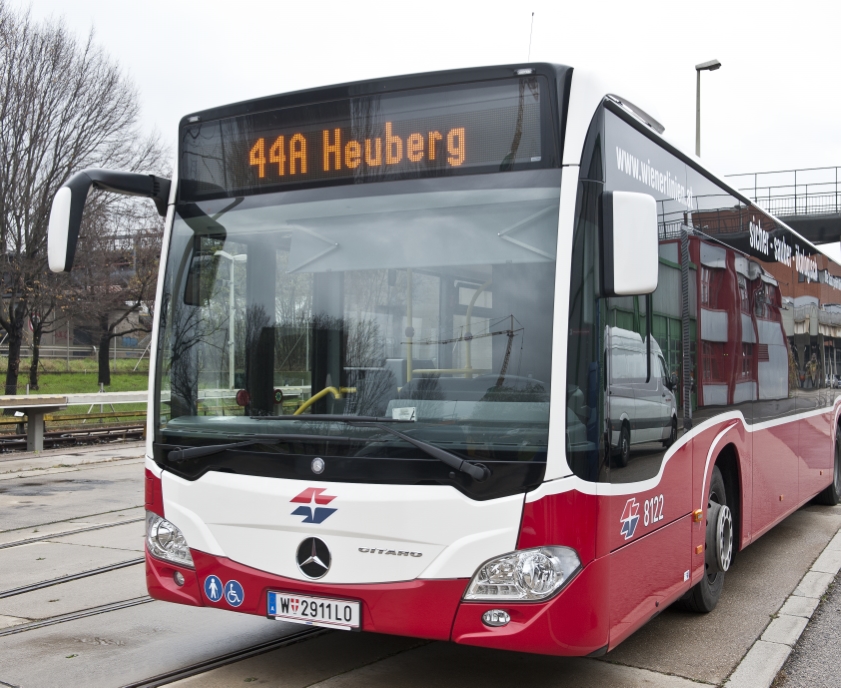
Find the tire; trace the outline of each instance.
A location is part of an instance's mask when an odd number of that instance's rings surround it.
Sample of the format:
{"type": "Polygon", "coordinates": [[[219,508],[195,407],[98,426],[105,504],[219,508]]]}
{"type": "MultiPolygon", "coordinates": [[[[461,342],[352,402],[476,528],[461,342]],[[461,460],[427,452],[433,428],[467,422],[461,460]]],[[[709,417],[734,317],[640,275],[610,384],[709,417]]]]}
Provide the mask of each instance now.
{"type": "Polygon", "coordinates": [[[615,457],[615,465],[618,467],[627,467],[630,457],[630,430],[627,424],[623,424],[621,427],[619,441],[615,457]]]}
{"type": "MultiPolygon", "coordinates": [[[[719,571],[709,574],[709,565],[705,563],[706,574],[701,581],[689,590],[676,604],[678,608],[697,613],[709,613],[715,608],[719,600],[723,588],[725,573],[719,571]]],[[[724,482],[719,468],[715,466],[712,473],[707,509],[705,515],[705,523],[710,510],[710,503],[714,502],[726,506],[727,502],[724,482]]],[[[715,542],[706,541],[705,548],[716,547],[715,542]]]]}
{"type": "Polygon", "coordinates": [[[833,482],[822,492],[815,499],[816,503],[831,506],[837,505],[841,499],[841,434],[839,434],[841,428],[837,428],[834,450],[833,482]]]}
{"type": "Polygon", "coordinates": [[[670,433],[669,438],[663,441],[663,445],[666,449],[670,447],[676,442],[678,429],[677,428],[677,418],[672,418],[670,433]]]}

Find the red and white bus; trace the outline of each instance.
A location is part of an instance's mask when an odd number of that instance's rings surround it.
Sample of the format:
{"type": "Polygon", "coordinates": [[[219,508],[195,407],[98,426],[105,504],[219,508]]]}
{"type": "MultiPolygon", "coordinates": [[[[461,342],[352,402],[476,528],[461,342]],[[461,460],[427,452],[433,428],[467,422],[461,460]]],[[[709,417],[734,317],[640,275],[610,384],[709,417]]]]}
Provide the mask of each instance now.
{"type": "Polygon", "coordinates": [[[662,137],[663,128],[646,112],[581,71],[552,64],[522,64],[388,78],[280,95],[195,113],[181,120],[175,179],[88,169],[73,176],[55,196],[48,243],[52,270],[70,270],[86,195],[91,187],[151,197],[167,216],[153,338],[146,473],[148,590],[154,598],[296,622],[556,655],[597,655],[606,652],[673,602],[703,613],[717,605],[731,557],[810,499],[836,505],[840,490],[835,336],[841,336],[841,267],[662,137]]]}

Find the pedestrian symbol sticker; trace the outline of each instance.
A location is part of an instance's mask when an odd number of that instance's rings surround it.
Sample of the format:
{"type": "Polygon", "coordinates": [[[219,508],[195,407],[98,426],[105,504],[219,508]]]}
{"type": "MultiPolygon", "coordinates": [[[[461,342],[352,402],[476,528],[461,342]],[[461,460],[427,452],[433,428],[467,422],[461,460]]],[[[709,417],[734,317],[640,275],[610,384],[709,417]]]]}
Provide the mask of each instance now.
{"type": "Polygon", "coordinates": [[[225,598],[229,605],[233,607],[238,607],[244,602],[244,592],[240,583],[234,580],[232,580],[225,584],[225,598]]]}
{"type": "Polygon", "coordinates": [[[210,575],[205,579],[204,588],[207,598],[212,602],[216,602],[221,599],[223,590],[222,584],[220,579],[214,575],[210,575]]]}

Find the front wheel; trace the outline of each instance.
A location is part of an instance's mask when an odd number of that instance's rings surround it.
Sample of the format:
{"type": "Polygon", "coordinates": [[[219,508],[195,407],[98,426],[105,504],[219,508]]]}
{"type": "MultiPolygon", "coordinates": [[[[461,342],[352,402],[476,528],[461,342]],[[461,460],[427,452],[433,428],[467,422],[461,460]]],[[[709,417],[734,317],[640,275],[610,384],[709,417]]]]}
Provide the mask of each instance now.
{"type": "Polygon", "coordinates": [[[732,517],[728,508],[723,478],[719,469],[716,465],[712,473],[706,516],[705,565],[705,574],[700,582],[688,591],[677,603],[679,608],[699,613],[710,613],[718,603],[723,587],[725,573],[732,559],[734,534],[732,517]]]}
{"type": "Polygon", "coordinates": [[[841,428],[837,428],[834,450],[833,481],[827,488],[816,497],[816,503],[832,506],[838,505],[841,500],[841,435],[838,434],[841,428]]]}

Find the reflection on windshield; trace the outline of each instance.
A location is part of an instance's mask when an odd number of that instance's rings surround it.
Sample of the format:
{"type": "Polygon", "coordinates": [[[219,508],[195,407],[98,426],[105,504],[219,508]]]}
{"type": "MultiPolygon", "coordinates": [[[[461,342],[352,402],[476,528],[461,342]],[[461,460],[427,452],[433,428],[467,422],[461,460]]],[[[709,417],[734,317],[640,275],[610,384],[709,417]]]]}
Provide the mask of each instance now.
{"type": "MultiPolygon", "coordinates": [[[[386,417],[417,422],[408,432],[429,439],[423,428],[454,424],[462,430],[445,434],[457,445],[495,444],[545,446],[548,426],[554,280],[560,171],[543,171],[478,177],[263,195],[232,204],[230,199],[194,205],[174,222],[163,301],[160,370],[160,427],[163,432],[208,435],[280,432],[276,423],[252,419],[260,416],[336,414],[386,417]]],[[[324,432],[309,422],[312,432],[324,432]]]]}

